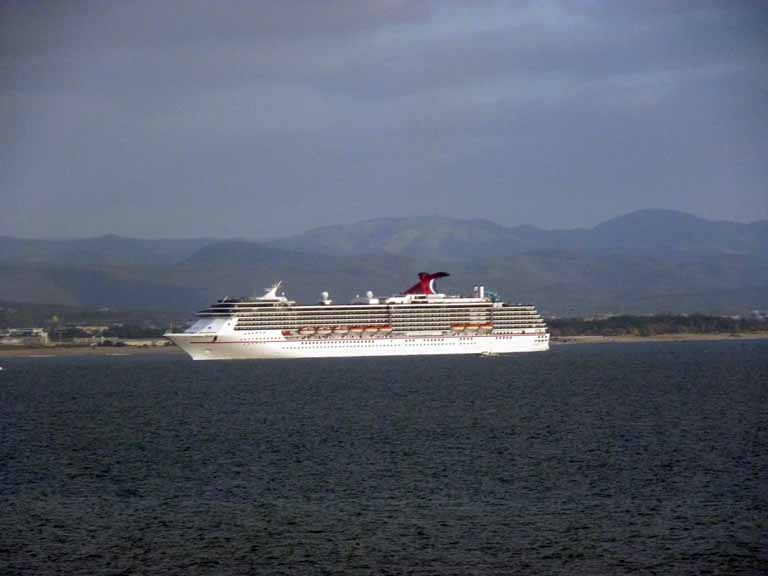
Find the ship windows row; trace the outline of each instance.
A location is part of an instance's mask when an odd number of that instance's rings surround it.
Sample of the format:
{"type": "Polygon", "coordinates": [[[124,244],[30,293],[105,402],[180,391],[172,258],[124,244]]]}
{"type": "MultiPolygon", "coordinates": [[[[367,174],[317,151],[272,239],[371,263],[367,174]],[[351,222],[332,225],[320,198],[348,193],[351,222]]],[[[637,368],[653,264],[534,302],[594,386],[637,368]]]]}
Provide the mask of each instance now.
{"type": "Polygon", "coordinates": [[[364,322],[373,321],[411,321],[443,319],[447,321],[533,321],[542,319],[537,315],[514,315],[456,314],[439,314],[385,315],[331,315],[271,316],[238,316],[238,320],[261,321],[269,321],[277,323],[315,321],[332,323],[358,321],[364,322]]]}

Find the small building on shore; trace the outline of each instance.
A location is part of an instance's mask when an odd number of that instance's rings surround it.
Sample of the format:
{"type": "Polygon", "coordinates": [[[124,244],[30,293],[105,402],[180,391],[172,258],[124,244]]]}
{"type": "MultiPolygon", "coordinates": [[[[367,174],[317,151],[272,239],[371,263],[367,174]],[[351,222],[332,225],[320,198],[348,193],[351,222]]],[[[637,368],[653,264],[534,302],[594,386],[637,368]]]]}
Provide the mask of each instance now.
{"type": "Polygon", "coordinates": [[[154,338],[150,339],[122,339],[121,341],[125,346],[134,347],[152,347],[167,346],[172,345],[171,341],[165,338],[154,338]]]}
{"type": "Polygon", "coordinates": [[[101,336],[105,332],[109,330],[111,326],[105,325],[77,325],[76,328],[82,332],[86,333],[90,336],[101,336]]]}
{"type": "Polygon", "coordinates": [[[43,328],[10,328],[0,333],[0,345],[13,346],[47,346],[50,342],[49,335],[47,330],[43,328]]]}

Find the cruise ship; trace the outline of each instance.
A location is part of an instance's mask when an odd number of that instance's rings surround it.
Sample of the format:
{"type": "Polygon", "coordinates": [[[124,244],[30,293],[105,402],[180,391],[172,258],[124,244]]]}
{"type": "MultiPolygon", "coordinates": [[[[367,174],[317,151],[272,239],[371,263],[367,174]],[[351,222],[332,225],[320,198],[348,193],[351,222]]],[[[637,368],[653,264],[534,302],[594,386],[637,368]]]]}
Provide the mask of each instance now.
{"type": "Polygon", "coordinates": [[[363,297],[357,296],[348,304],[334,304],[327,292],[323,292],[318,303],[311,305],[298,304],[281,293],[279,282],[259,297],[243,298],[224,298],[197,314],[197,319],[185,332],[164,334],[196,360],[216,360],[453,354],[493,355],[520,352],[544,351],[549,349],[549,334],[543,320],[533,305],[505,303],[482,286],[475,286],[470,297],[447,295],[436,291],[435,282],[448,273],[419,273],[419,282],[401,294],[379,299],[370,291],[363,297]]]}

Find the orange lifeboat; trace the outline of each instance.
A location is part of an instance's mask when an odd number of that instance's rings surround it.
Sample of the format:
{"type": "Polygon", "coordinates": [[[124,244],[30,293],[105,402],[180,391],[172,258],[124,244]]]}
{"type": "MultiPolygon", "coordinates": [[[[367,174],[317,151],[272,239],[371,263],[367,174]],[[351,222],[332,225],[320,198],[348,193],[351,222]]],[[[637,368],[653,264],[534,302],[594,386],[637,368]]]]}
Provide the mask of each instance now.
{"type": "Polygon", "coordinates": [[[457,324],[452,326],[452,330],[460,332],[465,330],[466,326],[464,325],[457,324]]]}

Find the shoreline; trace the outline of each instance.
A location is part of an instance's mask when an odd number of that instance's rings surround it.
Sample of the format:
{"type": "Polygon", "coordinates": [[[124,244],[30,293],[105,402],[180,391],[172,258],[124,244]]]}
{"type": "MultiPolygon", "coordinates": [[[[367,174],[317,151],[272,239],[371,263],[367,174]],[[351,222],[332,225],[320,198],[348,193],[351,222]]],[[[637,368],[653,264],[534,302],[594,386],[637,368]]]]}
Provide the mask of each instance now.
{"type": "Polygon", "coordinates": [[[550,344],[557,345],[615,343],[665,342],[710,341],[739,341],[768,339],[768,332],[740,332],[738,333],[690,333],[660,334],[648,336],[624,335],[607,336],[603,335],[588,335],[551,337],[550,344]]]}
{"type": "Polygon", "coordinates": [[[110,347],[99,347],[93,348],[85,346],[57,346],[29,347],[21,346],[17,348],[7,347],[0,349],[0,358],[41,358],[75,356],[90,356],[94,357],[115,356],[115,357],[145,355],[162,355],[185,354],[178,346],[158,346],[144,347],[132,346],[110,347]]]}
{"type": "MultiPolygon", "coordinates": [[[[184,355],[183,350],[176,346],[153,346],[145,347],[133,346],[111,347],[65,346],[49,346],[35,347],[21,346],[17,348],[5,347],[0,349],[0,358],[42,358],[71,356],[96,357],[112,356],[117,357],[145,355],[184,355]]],[[[650,343],[705,341],[743,341],[768,339],[768,331],[763,332],[717,333],[708,334],[700,333],[661,334],[649,336],[623,335],[609,336],[599,335],[553,336],[550,341],[552,346],[588,344],[635,343],[650,343]]]]}

